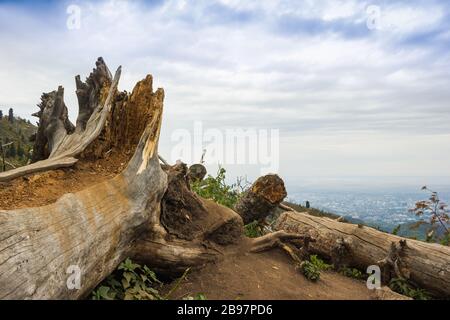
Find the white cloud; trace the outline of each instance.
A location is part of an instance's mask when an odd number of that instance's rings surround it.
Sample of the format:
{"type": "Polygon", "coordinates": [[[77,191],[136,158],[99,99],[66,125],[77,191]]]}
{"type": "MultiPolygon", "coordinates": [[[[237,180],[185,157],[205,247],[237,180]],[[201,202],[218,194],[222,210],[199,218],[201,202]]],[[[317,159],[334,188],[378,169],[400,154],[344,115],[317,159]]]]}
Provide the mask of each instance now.
{"type": "Polygon", "coordinates": [[[382,28],[387,31],[403,34],[422,32],[425,32],[438,26],[442,21],[445,16],[444,12],[442,8],[433,6],[426,7],[414,7],[402,5],[393,5],[391,6],[381,7],[381,20],[382,28]]]}
{"type": "Polygon", "coordinates": [[[218,15],[210,1],[191,2],[170,0],[160,6],[150,6],[140,2],[122,1],[80,2],[82,10],[82,26],[80,30],[68,30],[65,26],[65,9],[56,10],[57,19],[49,21],[30,11],[0,5],[0,16],[9,31],[0,31],[0,105],[14,106],[22,116],[32,113],[42,91],[51,91],[61,84],[66,88],[66,102],[71,108],[71,118],[76,117],[73,75],[79,73],[84,77],[88,74],[97,56],[103,56],[112,70],[122,63],[124,71],[120,87],[129,91],[135,83],[149,73],[154,74],[155,84],[166,89],[166,109],[161,149],[163,153],[170,154],[170,135],[172,130],[179,128],[191,129],[193,121],[200,119],[210,127],[251,126],[281,129],[282,171],[287,175],[297,176],[304,172],[338,175],[368,174],[377,170],[391,176],[396,173],[438,175],[449,168],[442,169],[440,146],[450,132],[450,120],[448,84],[450,79],[450,54],[428,43],[410,45],[402,42],[405,36],[432,30],[442,23],[443,9],[440,5],[425,7],[400,4],[382,7],[387,22],[399,24],[392,32],[361,31],[365,36],[354,36],[349,28],[365,28],[364,18],[367,2],[347,1],[343,4],[332,1],[247,1],[221,0],[220,4],[232,11],[218,15]],[[299,33],[289,30],[279,31],[274,25],[287,14],[302,19],[317,20],[323,30],[299,33]],[[427,151],[420,157],[411,157],[413,146],[427,151]],[[342,31],[340,25],[332,26],[342,20],[350,22],[342,31]],[[412,161],[408,165],[400,166],[403,161],[412,161]],[[296,163],[302,163],[299,172],[296,163]],[[330,28],[322,26],[323,20],[330,28]]]}

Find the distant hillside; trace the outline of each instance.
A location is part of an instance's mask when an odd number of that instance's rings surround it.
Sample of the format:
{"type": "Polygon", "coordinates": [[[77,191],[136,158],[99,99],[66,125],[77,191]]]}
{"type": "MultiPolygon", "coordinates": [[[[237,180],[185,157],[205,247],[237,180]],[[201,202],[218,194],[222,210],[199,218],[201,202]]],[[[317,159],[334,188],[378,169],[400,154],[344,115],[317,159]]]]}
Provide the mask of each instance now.
{"type": "MultiPolygon", "coordinates": [[[[5,156],[6,170],[27,164],[30,157],[30,152],[32,149],[33,144],[30,140],[31,136],[36,133],[37,127],[33,125],[30,121],[16,117],[11,113],[5,116],[1,111],[0,124],[0,143],[5,146],[3,151],[5,156]]],[[[3,157],[0,151],[0,171],[3,171],[3,157]]]]}
{"type": "Polygon", "coordinates": [[[340,217],[339,215],[314,208],[306,208],[306,207],[296,203],[285,201],[284,204],[299,212],[306,212],[311,215],[319,217],[327,217],[333,219],[337,219],[340,217]]]}
{"type": "MultiPolygon", "coordinates": [[[[445,236],[445,229],[439,224],[431,225],[429,222],[420,220],[422,221],[411,222],[399,225],[397,231],[396,229],[396,234],[400,236],[405,237],[413,238],[424,241],[427,237],[427,234],[432,230],[434,238],[441,239],[445,236]]],[[[450,227],[450,224],[447,224],[447,227],[450,227]]]]}

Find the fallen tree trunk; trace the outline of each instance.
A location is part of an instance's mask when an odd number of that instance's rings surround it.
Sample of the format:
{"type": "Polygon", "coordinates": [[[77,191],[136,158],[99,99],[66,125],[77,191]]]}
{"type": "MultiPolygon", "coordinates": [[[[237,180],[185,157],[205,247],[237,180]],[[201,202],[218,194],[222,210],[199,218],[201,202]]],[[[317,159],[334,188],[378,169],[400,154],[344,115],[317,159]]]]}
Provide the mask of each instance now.
{"type": "Polygon", "coordinates": [[[387,283],[394,277],[402,277],[408,279],[419,286],[440,297],[450,297],[450,247],[402,238],[397,236],[381,232],[370,227],[340,222],[327,218],[315,217],[305,213],[293,212],[285,212],[278,219],[274,227],[278,230],[283,230],[301,235],[307,235],[316,241],[309,243],[309,250],[331,260],[336,264],[357,267],[365,269],[371,265],[378,265],[382,271],[382,282],[387,283]]]}

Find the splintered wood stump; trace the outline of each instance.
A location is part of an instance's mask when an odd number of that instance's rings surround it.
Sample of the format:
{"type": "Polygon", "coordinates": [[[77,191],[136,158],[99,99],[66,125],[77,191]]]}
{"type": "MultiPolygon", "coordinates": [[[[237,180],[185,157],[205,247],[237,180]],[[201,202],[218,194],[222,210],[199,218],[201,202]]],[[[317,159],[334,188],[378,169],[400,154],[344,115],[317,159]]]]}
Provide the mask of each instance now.
{"type": "Polygon", "coordinates": [[[408,279],[419,286],[440,297],[450,298],[450,247],[407,239],[379,231],[369,227],[340,222],[327,218],[315,217],[305,213],[293,212],[285,212],[278,219],[275,225],[275,229],[303,235],[307,235],[316,240],[309,244],[309,250],[331,260],[337,264],[358,267],[364,269],[371,265],[378,265],[382,271],[382,281],[386,283],[393,277],[402,277],[408,279]]]}
{"type": "MultiPolygon", "coordinates": [[[[75,127],[67,119],[67,109],[63,101],[63,89],[42,96],[39,129],[36,139],[37,162],[0,175],[0,182],[27,176],[27,180],[32,181],[36,172],[69,166],[85,161],[93,166],[106,155],[121,153],[129,156],[129,162],[125,169],[116,176],[72,193],[66,193],[55,202],[45,206],[0,211],[0,299],[76,299],[85,297],[127,257],[132,257],[163,273],[175,275],[189,267],[199,267],[222,256],[221,246],[241,243],[243,225],[241,217],[232,210],[197,196],[190,189],[187,167],[183,164],[161,166],[159,162],[158,145],[162,119],[164,92],[161,88],[153,92],[151,75],[139,82],[131,94],[117,91],[120,67],[113,80],[101,57],[85,84],[76,78],[80,113],[75,127]],[[71,276],[80,278],[80,287],[68,286],[71,276]]],[[[87,166],[81,165],[71,170],[82,170],[87,166]]]]}
{"type": "Polygon", "coordinates": [[[163,93],[161,89],[156,94],[159,98],[152,111],[152,121],[148,124],[134,155],[125,171],[112,179],[73,194],[66,194],[55,203],[47,206],[6,211],[0,211],[0,299],[71,299],[84,297],[103,279],[113,271],[118,264],[129,255],[131,243],[143,232],[148,232],[157,238],[164,232],[159,224],[160,202],[167,187],[167,177],[159,165],[157,146],[161,124],[163,93]],[[70,266],[74,266],[81,271],[81,289],[71,289],[67,286],[68,272],[70,266]]]}
{"type": "Polygon", "coordinates": [[[79,113],[76,126],[69,122],[67,108],[64,102],[64,90],[61,86],[55,91],[43,94],[39,105],[40,111],[32,115],[39,117],[38,131],[35,137],[35,144],[33,150],[33,165],[21,167],[0,174],[0,182],[8,181],[27,174],[63,167],[71,166],[76,163],[79,155],[92,143],[96,140],[102,131],[113,106],[121,73],[121,66],[117,70],[113,79],[102,58],[99,58],[96,63],[96,67],[88,78],[85,84],[80,81],[78,76],[76,77],[77,89],[77,94],[79,101],[79,113]]]}
{"type": "Polygon", "coordinates": [[[270,174],[269,175],[263,176],[257,179],[255,183],[246,191],[235,206],[234,210],[240,214],[245,224],[251,223],[256,220],[261,220],[274,213],[276,209],[287,195],[283,180],[278,175],[270,174]]]}

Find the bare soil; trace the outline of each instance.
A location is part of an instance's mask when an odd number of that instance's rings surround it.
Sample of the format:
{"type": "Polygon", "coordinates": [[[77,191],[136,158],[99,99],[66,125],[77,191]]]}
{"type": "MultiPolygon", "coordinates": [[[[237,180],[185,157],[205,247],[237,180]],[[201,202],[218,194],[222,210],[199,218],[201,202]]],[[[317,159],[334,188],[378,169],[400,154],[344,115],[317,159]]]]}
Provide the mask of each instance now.
{"type": "Polygon", "coordinates": [[[113,177],[122,171],[126,166],[130,156],[118,153],[110,153],[107,157],[93,161],[84,159],[79,161],[73,168],[66,168],[33,174],[25,177],[19,178],[7,183],[0,183],[0,210],[8,210],[29,207],[36,207],[51,204],[65,194],[79,191],[89,186],[113,177]]]}
{"type": "MultiPolygon", "coordinates": [[[[202,269],[190,272],[181,282],[179,286],[171,295],[170,299],[182,299],[189,296],[193,297],[200,293],[204,294],[208,300],[228,300],[245,299],[258,300],[370,300],[376,298],[372,291],[368,290],[364,281],[349,278],[335,272],[322,272],[320,279],[316,282],[310,281],[296,270],[291,260],[285,253],[278,249],[274,249],[270,251],[259,253],[248,253],[229,255],[224,259],[216,263],[207,265],[202,269]]],[[[175,285],[175,281],[164,288],[163,292],[167,293],[175,285]]]]}

